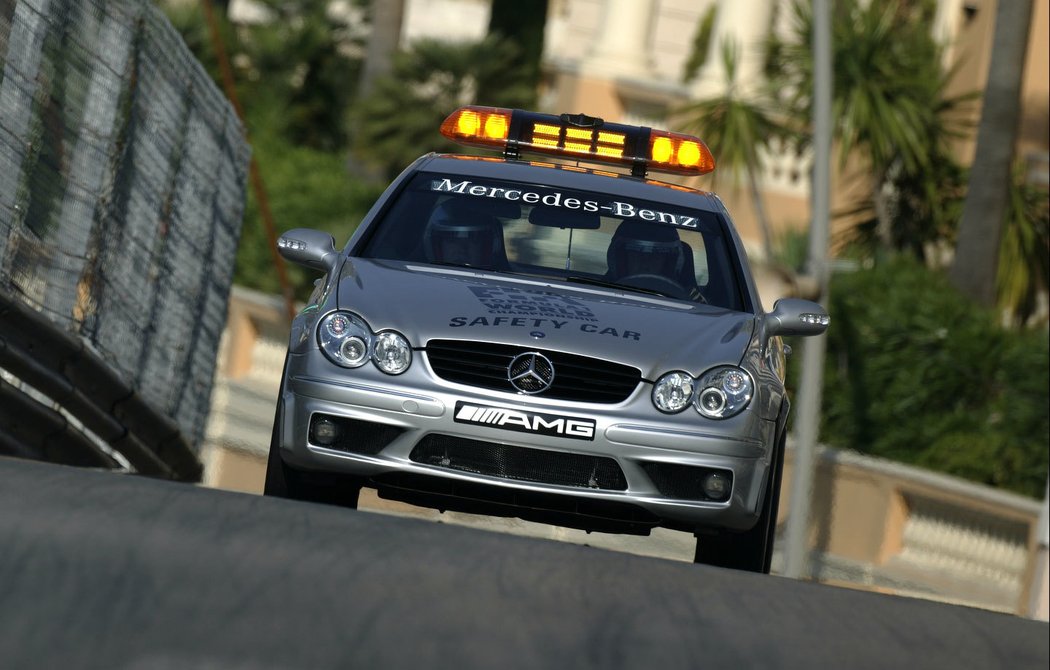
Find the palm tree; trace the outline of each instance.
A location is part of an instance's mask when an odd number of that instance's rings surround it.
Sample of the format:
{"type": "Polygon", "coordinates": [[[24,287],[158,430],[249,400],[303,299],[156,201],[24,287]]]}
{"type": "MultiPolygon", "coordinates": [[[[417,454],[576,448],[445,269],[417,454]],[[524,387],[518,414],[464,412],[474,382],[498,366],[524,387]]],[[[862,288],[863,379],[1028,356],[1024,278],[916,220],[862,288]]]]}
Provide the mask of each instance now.
{"type": "Polygon", "coordinates": [[[763,152],[768,152],[773,142],[790,136],[791,132],[771,110],[769,97],[763,93],[748,95],[741,91],[738,79],[738,47],[732,40],[724,40],[720,46],[726,75],[725,91],[717,96],[689,104],[680,110],[682,129],[699,135],[712,150],[719,169],[712,175],[717,182],[720,175],[728,175],[737,185],[746,177],[754,209],[762,235],[765,258],[774,259],[774,249],[771,231],[758,179],[763,167],[763,152]]]}
{"type": "Polygon", "coordinates": [[[1033,3],[1029,0],[1001,0],[997,3],[994,41],[977,140],[976,154],[979,158],[972,169],[967,198],[960,224],[956,253],[949,276],[956,287],[986,306],[994,305],[997,297],[996,282],[998,258],[1004,219],[1007,210],[1010,174],[1020,115],[1020,95],[1033,3]]]}
{"type": "Polygon", "coordinates": [[[1024,161],[1017,161],[1014,166],[1003,227],[1002,239],[999,246],[996,288],[998,303],[1013,319],[1017,325],[1024,325],[1037,310],[1039,295],[1048,292],[1050,279],[1050,208],[1047,189],[1027,183],[1024,161]]]}
{"type": "MultiPolygon", "coordinates": [[[[937,174],[935,168],[950,154],[949,143],[964,131],[953,114],[972,96],[947,97],[946,91],[954,71],[942,70],[940,50],[929,31],[931,9],[927,5],[894,1],[881,3],[844,0],[836,4],[833,17],[833,115],[840,167],[844,167],[851,156],[860,155],[865,160],[870,178],[869,201],[875,215],[877,238],[883,248],[895,248],[910,235],[895,232],[895,227],[907,222],[895,214],[893,181],[937,174]]],[[[805,123],[810,117],[813,65],[810,50],[813,20],[808,3],[797,2],[793,5],[794,19],[793,35],[783,43],[775,40],[770,49],[780,57],[770,65],[771,75],[783,97],[783,105],[805,123]]],[[[930,193],[938,191],[928,183],[915,190],[930,193]]]]}

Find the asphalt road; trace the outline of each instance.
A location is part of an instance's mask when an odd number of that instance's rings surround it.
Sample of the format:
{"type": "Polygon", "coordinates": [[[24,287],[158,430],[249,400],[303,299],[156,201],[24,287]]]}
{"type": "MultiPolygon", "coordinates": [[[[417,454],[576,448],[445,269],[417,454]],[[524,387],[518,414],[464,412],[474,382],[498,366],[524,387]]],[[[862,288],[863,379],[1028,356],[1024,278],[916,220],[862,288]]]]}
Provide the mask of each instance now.
{"type": "Polygon", "coordinates": [[[589,668],[1048,668],[1048,624],[979,610],[719,569],[539,539],[518,537],[414,519],[357,512],[126,476],[0,458],[0,668],[49,668],[589,668]]]}

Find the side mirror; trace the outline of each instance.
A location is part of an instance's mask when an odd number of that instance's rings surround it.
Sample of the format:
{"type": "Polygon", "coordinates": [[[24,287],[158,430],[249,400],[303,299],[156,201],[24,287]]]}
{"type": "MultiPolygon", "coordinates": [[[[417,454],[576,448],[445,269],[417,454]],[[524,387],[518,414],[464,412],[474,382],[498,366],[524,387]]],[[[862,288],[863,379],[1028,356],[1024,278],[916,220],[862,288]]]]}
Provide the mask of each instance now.
{"type": "Polygon", "coordinates": [[[312,269],[326,272],[332,269],[337,261],[338,255],[335,249],[335,241],[331,234],[316,230],[303,228],[298,228],[286,232],[277,240],[277,247],[281,256],[289,261],[312,269]]]}
{"type": "Polygon", "coordinates": [[[790,298],[778,300],[774,305],[773,310],[763,316],[764,337],[767,339],[776,336],[813,336],[825,332],[831,320],[825,309],[820,304],[807,300],[790,298]]]}

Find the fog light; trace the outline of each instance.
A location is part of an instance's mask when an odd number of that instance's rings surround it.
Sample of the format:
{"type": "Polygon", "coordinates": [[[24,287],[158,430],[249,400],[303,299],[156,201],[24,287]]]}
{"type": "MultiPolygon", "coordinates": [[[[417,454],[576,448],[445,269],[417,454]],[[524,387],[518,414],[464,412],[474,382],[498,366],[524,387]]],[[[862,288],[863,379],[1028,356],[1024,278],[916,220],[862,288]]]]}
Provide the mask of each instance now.
{"type": "Polygon", "coordinates": [[[715,501],[722,501],[728,498],[731,488],[731,479],[724,474],[718,473],[710,473],[704,477],[702,484],[704,494],[709,498],[715,501]]]}
{"type": "Polygon", "coordinates": [[[339,426],[334,422],[328,419],[322,418],[314,421],[311,428],[311,441],[316,444],[322,446],[330,446],[339,438],[340,434],[339,426]]]}

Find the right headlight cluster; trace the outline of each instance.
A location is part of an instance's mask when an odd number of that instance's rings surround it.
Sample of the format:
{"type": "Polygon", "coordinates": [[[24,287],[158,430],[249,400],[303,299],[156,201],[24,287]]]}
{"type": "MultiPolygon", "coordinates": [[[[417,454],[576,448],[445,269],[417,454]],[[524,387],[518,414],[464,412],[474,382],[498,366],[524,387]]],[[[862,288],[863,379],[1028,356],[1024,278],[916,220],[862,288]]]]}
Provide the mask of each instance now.
{"type": "Polygon", "coordinates": [[[318,338],[321,350],[332,362],[343,367],[352,368],[360,367],[371,359],[377,368],[388,374],[395,375],[403,373],[411,365],[412,351],[406,338],[396,331],[388,330],[373,334],[369,326],[357,315],[348,312],[336,311],[322,319],[318,326],[318,338]]]}
{"type": "Polygon", "coordinates": [[[754,384],[749,373],[741,368],[733,366],[722,366],[708,371],[697,380],[685,372],[677,371],[668,373],[660,377],[654,385],[652,392],[652,402],[659,411],[666,413],[678,413],[692,403],[701,415],[713,419],[726,419],[739,413],[749,404],[754,392],[754,384]]]}

